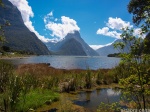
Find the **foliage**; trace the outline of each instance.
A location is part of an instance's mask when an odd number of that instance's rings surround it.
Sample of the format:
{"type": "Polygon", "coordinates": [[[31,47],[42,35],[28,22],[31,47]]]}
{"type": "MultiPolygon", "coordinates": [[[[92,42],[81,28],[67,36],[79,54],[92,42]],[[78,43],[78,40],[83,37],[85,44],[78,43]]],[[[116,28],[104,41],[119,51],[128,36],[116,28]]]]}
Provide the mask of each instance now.
{"type": "Polygon", "coordinates": [[[147,32],[150,27],[150,0],[130,0],[130,1],[128,5],[128,9],[129,13],[132,13],[133,15],[133,22],[137,25],[139,25],[141,22],[141,27],[143,30],[143,32],[147,32]]]}
{"type": "Polygon", "coordinates": [[[9,63],[4,61],[0,61],[0,111],[10,112],[14,112],[26,111],[30,108],[36,108],[44,104],[46,101],[51,102],[58,100],[58,94],[52,91],[46,89],[42,90],[40,79],[39,81],[38,78],[33,75],[31,75],[27,73],[21,75],[16,75],[14,71],[13,66],[9,63]],[[41,89],[39,89],[40,87],[41,89]]]}
{"type": "MultiPolygon", "coordinates": [[[[144,108],[149,107],[148,102],[149,102],[149,98],[148,96],[150,95],[149,86],[150,81],[149,70],[150,63],[149,62],[150,58],[148,45],[149,45],[149,38],[144,39],[144,41],[142,41],[142,35],[148,32],[149,32],[150,24],[150,12],[149,14],[150,6],[150,0],[131,0],[128,6],[128,11],[133,14],[133,21],[136,25],[140,25],[140,27],[142,30],[141,34],[140,34],[137,39],[133,34],[134,29],[127,29],[129,28],[123,29],[123,32],[121,36],[123,41],[124,41],[124,45],[127,45],[127,42],[133,42],[133,46],[129,46],[130,48],[130,52],[122,55],[122,61],[120,65],[123,65],[124,67],[125,68],[120,68],[120,74],[122,74],[121,77],[122,77],[119,82],[123,90],[124,97],[125,97],[131,101],[135,101],[137,105],[137,108],[141,109],[144,108]]],[[[119,46],[121,46],[119,44],[114,47],[119,46]]],[[[121,49],[122,49],[125,47],[123,46],[121,49]]]]}
{"type": "Polygon", "coordinates": [[[13,72],[13,66],[10,64],[4,61],[1,61],[0,64],[0,83],[1,87],[0,85],[1,102],[0,106],[4,108],[2,109],[7,112],[7,111],[9,112],[10,111],[14,111],[16,108],[16,103],[20,100],[18,99],[20,94],[21,89],[21,85],[20,78],[14,75],[13,72]]]}
{"type": "Polygon", "coordinates": [[[7,86],[9,82],[9,79],[13,73],[12,74],[13,70],[13,66],[9,63],[4,61],[0,61],[0,93],[6,91],[7,90],[7,86]]]}
{"type": "Polygon", "coordinates": [[[2,46],[1,49],[2,51],[6,52],[10,52],[10,48],[6,46],[2,46]]]}
{"type": "Polygon", "coordinates": [[[10,26],[10,23],[7,21],[6,20],[4,24],[0,24],[0,42],[4,43],[6,41],[5,38],[4,31],[5,33],[4,29],[6,26],[10,26]]]}
{"type": "Polygon", "coordinates": [[[109,54],[106,56],[111,57],[119,57],[120,55],[120,53],[115,53],[113,54],[109,54]]]}
{"type": "Polygon", "coordinates": [[[91,72],[88,70],[85,77],[85,83],[86,81],[85,87],[88,89],[90,89],[92,85],[91,76],[91,72]]]}
{"type": "Polygon", "coordinates": [[[136,25],[140,25],[141,31],[139,35],[138,36],[134,36],[134,29],[124,28],[123,27],[123,32],[121,36],[123,42],[114,44],[114,47],[120,50],[121,54],[120,55],[122,59],[119,65],[114,70],[116,73],[119,80],[120,87],[122,88],[122,94],[123,92],[122,100],[123,100],[128,103],[132,103],[132,104],[136,103],[135,108],[141,109],[145,109],[150,107],[149,103],[150,97],[149,98],[150,92],[150,85],[149,87],[150,81],[150,71],[149,73],[150,68],[150,64],[149,45],[149,39],[148,34],[149,36],[150,20],[150,11],[149,13],[150,7],[150,0],[130,0],[128,7],[128,11],[133,14],[133,21],[136,25]],[[129,52],[127,53],[123,53],[124,49],[127,45],[129,52]],[[147,33],[148,33],[147,38],[143,41],[142,37],[147,33]]]}
{"type": "MultiPolygon", "coordinates": [[[[134,44],[130,44],[133,46],[129,46],[130,50],[130,52],[128,53],[121,54],[122,59],[120,65],[116,69],[120,75],[119,77],[120,77],[119,83],[123,90],[123,95],[127,97],[130,101],[134,101],[136,102],[138,106],[137,108],[140,109],[144,108],[145,109],[149,106],[148,103],[150,93],[149,88],[150,78],[149,74],[150,64],[150,55],[146,54],[143,54],[141,48],[144,44],[141,38],[142,37],[140,34],[138,38],[136,38],[133,34],[134,31],[135,30],[126,28],[127,29],[123,29],[123,32],[121,36],[123,41],[124,47],[123,45],[122,50],[127,44],[132,42],[134,44]]],[[[114,46],[116,47],[119,46],[123,44],[118,44],[114,46]]]]}
{"type": "Polygon", "coordinates": [[[119,103],[115,103],[117,102],[109,104],[108,102],[108,104],[101,102],[101,103],[98,108],[97,111],[98,112],[120,112],[121,108],[120,109],[119,103]]]}
{"type": "Polygon", "coordinates": [[[144,40],[144,48],[143,53],[148,54],[150,54],[150,34],[149,32],[144,40]]]}

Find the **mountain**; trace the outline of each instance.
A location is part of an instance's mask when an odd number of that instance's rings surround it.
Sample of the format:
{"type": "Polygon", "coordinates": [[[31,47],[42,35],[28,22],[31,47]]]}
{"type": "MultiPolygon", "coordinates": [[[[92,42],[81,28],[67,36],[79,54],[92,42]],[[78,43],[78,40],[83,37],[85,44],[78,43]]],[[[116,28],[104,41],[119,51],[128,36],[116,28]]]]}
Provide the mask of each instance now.
{"type": "Polygon", "coordinates": [[[7,19],[11,25],[7,27],[4,28],[5,32],[6,41],[7,41],[4,45],[9,47],[14,51],[21,51],[34,54],[41,55],[45,54],[50,54],[50,53],[45,44],[41,42],[38,38],[33,32],[29,31],[29,30],[24,24],[21,14],[17,8],[18,7],[13,6],[13,4],[7,0],[3,0],[4,8],[0,7],[0,24],[4,24],[7,19]]]}
{"type": "Polygon", "coordinates": [[[115,50],[113,44],[112,44],[104,47],[102,47],[96,50],[99,54],[101,56],[107,56],[109,54],[119,53],[119,52],[116,48],[115,50]]]}
{"type": "Polygon", "coordinates": [[[65,44],[62,45],[59,50],[59,54],[68,55],[81,55],[86,56],[86,52],[82,49],[82,47],[81,43],[80,43],[76,40],[73,38],[69,39],[68,39],[65,44]]]}
{"type": "Polygon", "coordinates": [[[85,42],[81,37],[79,32],[77,31],[73,32],[75,33],[68,33],[65,38],[65,39],[59,42],[55,43],[50,42],[46,43],[45,43],[49,50],[55,53],[55,54],[64,55],[73,55],[88,56],[98,56],[98,53],[95,51],[86,43],[85,42]]]}
{"type": "MultiPolygon", "coordinates": [[[[113,43],[110,45],[100,48],[96,50],[99,54],[101,56],[108,56],[110,54],[120,53],[120,50],[115,49],[113,45],[118,42],[123,42],[121,41],[123,40],[119,39],[117,40],[113,43]]],[[[128,48],[126,47],[125,46],[124,52],[129,52],[128,48]]]]}

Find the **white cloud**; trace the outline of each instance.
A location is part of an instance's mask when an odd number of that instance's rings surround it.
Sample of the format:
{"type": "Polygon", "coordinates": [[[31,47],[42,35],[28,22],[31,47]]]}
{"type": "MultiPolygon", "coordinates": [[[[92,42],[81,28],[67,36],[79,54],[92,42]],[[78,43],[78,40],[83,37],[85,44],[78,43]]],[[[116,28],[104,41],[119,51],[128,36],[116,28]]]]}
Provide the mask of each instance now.
{"type": "Polygon", "coordinates": [[[53,16],[53,11],[52,11],[47,15],[49,16],[53,16]]]}
{"type": "Polygon", "coordinates": [[[34,14],[31,7],[29,6],[27,1],[25,0],[9,0],[12,4],[18,8],[22,15],[23,21],[26,22],[30,21],[30,17],[33,17],[34,15],[34,14]]]}
{"type": "Polygon", "coordinates": [[[118,17],[115,18],[109,17],[108,23],[106,24],[109,28],[113,29],[120,30],[123,28],[129,27],[127,28],[130,28],[134,26],[130,25],[130,22],[123,21],[121,18],[116,18],[118,17]]]}
{"type": "Polygon", "coordinates": [[[56,41],[59,41],[63,39],[68,33],[74,33],[74,31],[79,31],[80,29],[78,26],[76,21],[70,18],[65,16],[61,16],[60,22],[58,24],[58,18],[50,18],[53,16],[50,16],[50,14],[46,15],[44,18],[45,28],[51,31],[52,31],[52,32],[51,36],[56,37],[54,38],[58,40],[56,41]]]}
{"type": "Polygon", "coordinates": [[[109,31],[109,28],[107,27],[103,27],[105,28],[99,29],[97,30],[97,34],[104,35],[105,36],[109,36],[115,38],[120,39],[120,37],[121,33],[119,33],[116,31],[109,31]]]}
{"type": "Polygon", "coordinates": [[[53,15],[53,11],[52,11],[46,15],[43,20],[44,20],[45,25],[46,24],[50,21],[54,19],[53,15]]]}
{"type": "Polygon", "coordinates": [[[116,18],[118,17],[115,18],[109,17],[108,22],[106,24],[107,27],[99,28],[96,33],[100,35],[102,35],[112,37],[118,39],[120,39],[121,31],[122,28],[127,28],[125,27],[131,28],[134,26],[130,25],[130,22],[123,21],[121,18],[116,18]]]}
{"type": "Polygon", "coordinates": [[[30,17],[33,17],[34,15],[33,11],[32,10],[31,6],[29,6],[27,0],[8,0],[15,6],[16,6],[21,13],[24,23],[31,32],[34,32],[39,39],[44,42],[46,42],[50,39],[48,39],[43,36],[42,36],[37,32],[32,24],[31,20],[30,22],[30,17]]]}
{"type": "Polygon", "coordinates": [[[56,17],[54,21],[56,21],[57,23],[58,19],[56,17]]]}

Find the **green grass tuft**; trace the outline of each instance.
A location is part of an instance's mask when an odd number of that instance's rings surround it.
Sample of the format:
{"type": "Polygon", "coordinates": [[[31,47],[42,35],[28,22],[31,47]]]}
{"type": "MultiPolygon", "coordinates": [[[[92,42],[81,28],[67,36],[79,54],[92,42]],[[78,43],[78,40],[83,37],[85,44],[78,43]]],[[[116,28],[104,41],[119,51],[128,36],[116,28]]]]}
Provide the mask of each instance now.
{"type": "Polygon", "coordinates": [[[59,94],[51,91],[52,90],[47,90],[43,89],[45,90],[39,89],[35,89],[37,90],[32,90],[28,93],[26,94],[25,99],[24,101],[24,97],[21,95],[19,103],[18,101],[18,105],[17,109],[19,112],[22,111],[28,111],[30,109],[35,109],[45,104],[49,104],[55,101],[58,101],[59,99],[59,94]]]}

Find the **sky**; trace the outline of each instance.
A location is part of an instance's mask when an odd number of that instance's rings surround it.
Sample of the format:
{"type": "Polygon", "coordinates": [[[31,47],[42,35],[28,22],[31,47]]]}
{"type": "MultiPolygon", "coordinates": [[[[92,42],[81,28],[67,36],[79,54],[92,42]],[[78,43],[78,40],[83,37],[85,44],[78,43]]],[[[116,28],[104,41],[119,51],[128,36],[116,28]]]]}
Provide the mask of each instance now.
{"type": "Polygon", "coordinates": [[[18,8],[21,13],[24,23],[29,29],[31,31],[35,33],[39,39],[43,41],[44,42],[56,42],[60,41],[65,38],[65,36],[69,33],[74,33],[74,31],[79,31],[81,36],[87,44],[91,46],[92,48],[96,49],[100,47],[109,45],[117,39],[120,39],[121,29],[124,27],[134,27],[132,21],[132,15],[128,13],[127,6],[130,0],[9,0],[10,2],[18,8]]]}

